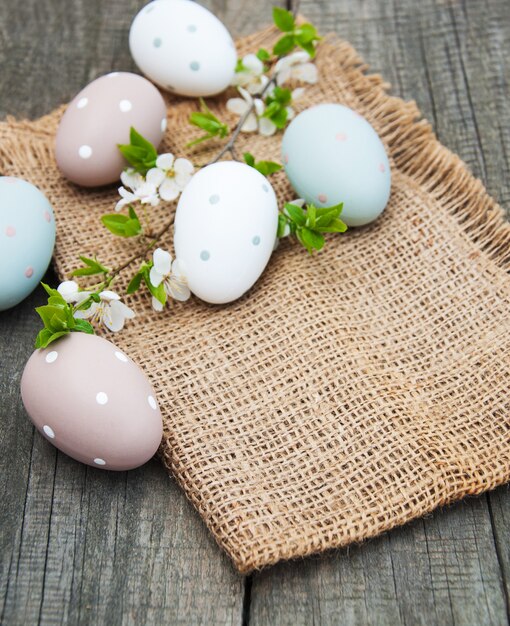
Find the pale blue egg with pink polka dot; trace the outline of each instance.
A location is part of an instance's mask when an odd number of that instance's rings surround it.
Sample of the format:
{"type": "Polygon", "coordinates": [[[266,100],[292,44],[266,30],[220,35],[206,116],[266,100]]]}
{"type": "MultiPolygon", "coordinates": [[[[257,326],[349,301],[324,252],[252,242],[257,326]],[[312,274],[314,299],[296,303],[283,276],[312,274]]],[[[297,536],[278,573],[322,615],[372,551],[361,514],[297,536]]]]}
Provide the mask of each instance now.
{"type": "Polygon", "coordinates": [[[389,201],[391,186],[390,164],[383,143],[370,123],[354,110],[339,104],[321,104],[303,111],[290,124],[284,134],[282,142],[282,158],[287,176],[298,196],[319,207],[333,206],[343,202],[342,220],[349,226],[360,226],[374,221],[383,211],[389,201]]]}
{"type": "Polygon", "coordinates": [[[55,222],[53,210],[45,195],[35,186],[19,178],[5,176],[0,178],[0,311],[11,308],[20,302],[32,292],[45,274],[52,256],[55,242],[55,222]]]}

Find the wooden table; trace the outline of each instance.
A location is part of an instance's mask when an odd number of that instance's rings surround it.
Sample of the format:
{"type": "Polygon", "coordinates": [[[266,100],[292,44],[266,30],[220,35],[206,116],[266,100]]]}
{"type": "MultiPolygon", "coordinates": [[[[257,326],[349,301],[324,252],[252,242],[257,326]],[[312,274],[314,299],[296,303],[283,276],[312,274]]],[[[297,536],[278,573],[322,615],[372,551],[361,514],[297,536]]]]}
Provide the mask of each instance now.
{"type": "MultiPolygon", "coordinates": [[[[32,308],[44,300],[40,289],[19,306],[0,315],[1,499],[1,537],[0,624],[37,624],[278,624],[500,624],[508,622],[510,581],[510,497],[507,488],[467,500],[362,545],[328,555],[280,565],[246,578],[236,573],[178,487],[155,460],[137,471],[115,474],[86,467],[57,452],[30,426],[20,400],[19,385],[22,368],[31,352],[38,322],[32,308]]],[[[382,73],[399,96],[415,99],[445,145],[460,154],[503,206],[510,207],[510,0],[304,0],[299,9],[324,32],[333,31],[350,40],[374,70],[382,73]]],[[[0,7],[0,115],[38,116],[67,100],[94,78],[109,71],[134,68],[127,45],[129,23],[143,2],[138,0],[2,0],[0,7]]],[[[213,0],[205,2],[236,36],[257,29],[270,21],[271,1],[213,0]]]]}

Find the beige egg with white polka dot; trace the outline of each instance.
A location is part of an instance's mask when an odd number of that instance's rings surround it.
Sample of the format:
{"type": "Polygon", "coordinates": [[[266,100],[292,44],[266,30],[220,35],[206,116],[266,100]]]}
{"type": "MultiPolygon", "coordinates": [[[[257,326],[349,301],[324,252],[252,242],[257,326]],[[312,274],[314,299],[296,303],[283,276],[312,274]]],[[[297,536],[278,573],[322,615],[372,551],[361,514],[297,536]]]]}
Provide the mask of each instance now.
{"type": "Polygon", "coordinates": [[[155,454],[162,437],[162,419],[152,386],[138,366],[122,351],[103,338],[82,333],[72,333],[50,344],[46,349],[35,350],[27,363],[21,381],[22,400],[29,416],[40,433],[60,450],[76,460],[98,468],[117,471],[132,469],[145,463],[155,454]]]}
{"type": "Polygon", "coordinates": [[[77,184],[88,187],[100,186],[116,182],[127,164],[118,149],[118,144],[129,144],[130,128],[134,127],[137,131],[157,147],[160,143],[166,129],[167,120],[165,103],[158,89],[146,79],[136,74],[125,72],[113,72],[95,80],[83,89],[69,104],[62,118],[56,135],[55,154],[58,167],[65,177],[77,184]]]}

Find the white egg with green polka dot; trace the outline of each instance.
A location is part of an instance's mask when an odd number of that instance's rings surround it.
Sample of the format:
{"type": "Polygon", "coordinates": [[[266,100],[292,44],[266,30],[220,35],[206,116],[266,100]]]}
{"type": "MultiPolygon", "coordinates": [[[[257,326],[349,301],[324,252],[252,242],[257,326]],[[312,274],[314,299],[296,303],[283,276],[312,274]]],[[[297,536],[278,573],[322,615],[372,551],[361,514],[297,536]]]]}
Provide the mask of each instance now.
{"type": "Polygon", "coordinates": [[[199,299],[216,304],[227,303],[239,298],[254,285],[266,267],[273,250],[277,230],[278,212],[276,195],[269,181],[255,169],[239,162],[227,161],[213,164],[201,169],[192,179],[182,193],[176,211],[174,240],[176,255],[187,278],[190,289],[199,299]]]}
{"type": "Polygon", "coordinates": [[[129,38],[130,51],[135,62],[142,72],[155,83],[168,90],[186,96],[210,96],[224,91],[230,84],[235,71],[237,57],[234,44],[229,33],[221,21],[201,5],[190,0],[155,0],[143,8],[136,16],[131,26],[129,38]]]}

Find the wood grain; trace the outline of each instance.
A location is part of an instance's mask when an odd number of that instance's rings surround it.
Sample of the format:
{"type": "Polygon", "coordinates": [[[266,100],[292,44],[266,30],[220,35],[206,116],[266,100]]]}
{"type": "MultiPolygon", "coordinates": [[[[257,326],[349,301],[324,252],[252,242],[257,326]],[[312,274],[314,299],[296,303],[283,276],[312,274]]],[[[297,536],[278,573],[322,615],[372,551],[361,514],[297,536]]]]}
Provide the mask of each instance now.
{"type": "MultiPolygon", "coordinates": [[[[0,313],[0,394],[2,471],[0,475],[0,624],[177,624],[467,624],[507,624],[510,588],[510,496],[507,488],[464,502],[363,545],[319,558],[284,564],[244,580],[236,574],[178,488],[156,461],[134,472],[115,474],[81,466],[58,452],[31,429],[19,398],[19,379],[38,325],[33,309],[44,300],[40,289],[14,310],[0,313]]],[[[324,32],[335,31],[352,42],[366,61],[392,83],[394,93],[408,99],[414,98],[444,144],[459,153],[503,206],[510,209],[510,111],[508,107],[510,76],[510,13],[508,0],[362,0],[302,0],[300,10],[324,32]]],[[[0,116],[37,117],[65,101],[98,75],[117,69],[134,69],[127,45],[129,23],[143,0],[24,0],[3,0],[0,10],[0,116]]],[[[260,28],[270,20],[270,1],[210,0],[206,3],[236,36],[260,28]]]]}

